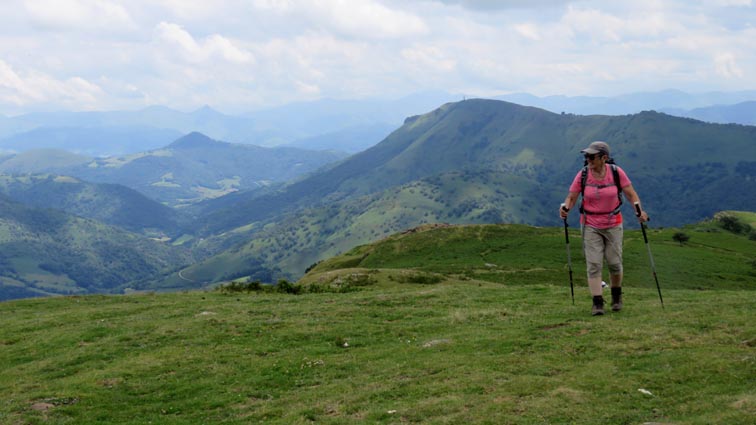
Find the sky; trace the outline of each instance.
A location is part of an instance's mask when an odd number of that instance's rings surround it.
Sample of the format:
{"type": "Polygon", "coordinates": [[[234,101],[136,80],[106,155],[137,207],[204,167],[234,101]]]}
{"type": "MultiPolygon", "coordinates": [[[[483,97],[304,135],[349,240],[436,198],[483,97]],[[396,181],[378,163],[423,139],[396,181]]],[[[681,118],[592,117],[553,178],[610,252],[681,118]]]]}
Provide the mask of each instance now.
{"type": "Polygon", "coordinates": [[[441,91],[473,97],[525,92],[537,95],[610,96],[634,92],[676,89],[691,92],[756,90],[756,0],[582,1],[554,0],[115,0],[5,0],[0,3],[0,114],[13,115],[37,111],[132,110],[159,104],[188,112],[206,104],[227,113],[240,113],[296,102],[326,98],[341,99],[396,98],[422,91],[441,91]]]}

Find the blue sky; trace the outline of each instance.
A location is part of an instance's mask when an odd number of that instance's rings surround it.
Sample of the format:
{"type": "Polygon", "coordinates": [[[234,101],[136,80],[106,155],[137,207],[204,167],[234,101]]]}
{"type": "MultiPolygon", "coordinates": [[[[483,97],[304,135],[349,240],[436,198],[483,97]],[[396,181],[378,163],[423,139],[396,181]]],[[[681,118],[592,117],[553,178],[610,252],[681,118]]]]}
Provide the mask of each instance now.
{"type": "Polygon", "coordinates": [[[188,111],[206,104],[233,114],[292,102],[327,98],[354,99],[376,97],[397,98],[417,91],[440,90],[470,96],[486,96],[523,91],[539,95],[609,95],[674,88],[690,92],[756,90],[756,11],[751,0],[591,1],[541,0],[200,0],[5,0],[0,6],[0,114],[12,115],[31,111],[136,109],[157,104],[188,111]]]}

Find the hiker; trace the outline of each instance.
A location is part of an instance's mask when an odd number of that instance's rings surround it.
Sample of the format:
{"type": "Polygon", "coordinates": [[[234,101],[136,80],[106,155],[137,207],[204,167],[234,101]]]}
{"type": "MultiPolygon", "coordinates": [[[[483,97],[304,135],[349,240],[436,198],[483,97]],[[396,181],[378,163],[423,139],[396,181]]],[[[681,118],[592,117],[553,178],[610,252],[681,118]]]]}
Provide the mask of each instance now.
{"type": "MultiPolygon", "coordinates": [[[[622,202],[622,192],[631,203],[640,205],[640,200],[625,172],[613,162],[608,144],[602,141],[595,141],[581,151],[585,157],[586,166],[578,172],[569,188],[569,192],[560,208],[560,217],[565,220],[581,193],[583,198],[580,208],[584,250],[586,261],[589,288],[593,297],[592,315],[604,315],[604,303],[602,285],[603,260],[606,259],[610,273],[612,301],[612,311],[622,310],[622,286],[623,272],[622,259],[623,237],[622,215],[620,209],[622,202]]],[[[640,214],[638,218],[640,222],[645,222],[649,219],[647,213],[639,207],[640,214]]]]}

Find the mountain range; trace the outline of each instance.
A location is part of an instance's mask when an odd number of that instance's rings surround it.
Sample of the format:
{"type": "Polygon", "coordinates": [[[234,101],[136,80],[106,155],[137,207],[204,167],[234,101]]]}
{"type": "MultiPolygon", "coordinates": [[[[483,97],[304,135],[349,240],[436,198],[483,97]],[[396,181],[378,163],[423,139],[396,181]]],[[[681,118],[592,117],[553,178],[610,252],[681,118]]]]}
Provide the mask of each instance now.
{"type": "Polygon", "coordinates": [[[13,117],[0,117],[0,150],[23,152],[30,149],[60,149],[92,156],[110,156],[131,154],[162,147],[184,134],[200,132],[212,138],[229,142],[265,146],[289,145],[312,150],[339,150],[352,153],[362,150],[379,142],[391,131],[399,126],[406,116],[427,112],[441,104],[461,97],[442,92],[421,92],[398,99],[337,100],[331,99],[288,104],[283,106],[236,115],[224,114],[207,105],[192,112],[182,112],[162,106],[151,106],[137,111],[107,111],[31,113],[13,117]]]}
{"type": "Polygon", "coordinates": [[[715,105],[687,110],[677,109],[664,110],[664,112],[674,115],[688,117],[707,122],[727,124],[734,123],[748,125],[756,125],[756,101],[748,101],[730,105],[715,105]]]}
{"type": "MultiPolygon", "coordinates": [[[[684,117],[687,112],[695,109],[712,107],[716,108],[756,100],[756,91],[716,92],[690,93],[672,89],[654,92],[641,92],[610,96],[571,96],[557,95],[540,97],[527,93],[515,93],[493,97],[494,99],[507,101],[527,106],[532,106],[548,110],[557,113],[571,113],[583,115],[620,115],[633,114],[645,111],[656,111],[684,117]]],[[[730,117],[724,122],[747,124],[736,120],[736,117],[730,117]]]]}
{"type": "MultiPolygon", "coordinates": [[[[215,211],[195,222],[194,231],[220,252],[184,270],[184,275],[208,283],[223,278],[247,276],[246,265],[255,264],[259,279],[275,275],[296,278],[311,264],[353,247],[420,224],[437,222],[460,223],[500,222],[551,225],[559,224],[555,212],[583,161],[579,153],[591,140],[607,140],[618,163],[626,169],[656,226],[675,226],[698,221],[722,209],[756,210],[756,160],[756,127],[711,124],[649,111],[627,116],[583,116],[551,113],[540,109],[491,100],[469,100],[445,105],[429,114],[408,118],[403,126],[380,143],[333,166],[272,193],[245,200],[240,193],[233,207],[215,211]]],[[[627,226],[633,227],[632,208],[626,205],[627,226]]],[[[575,213],[571,223],[577,226],[575,213]]]]}
{"type": "MultiPolygon", "coordinates": [[[[612,154],[632,179],[655,226],[675,226],[699,221],[723,209],[756,211],[756,126],[711,124],[649,111],[624,116],[560,114],[497,100],[471,99],[444,105],[428,113],[409,117],[380,143],[347,158],[323,158],[320,169],[292,176],[282,175],[278,185],[260,185],[260,175],[245,180],[246,188],[221,185],[243,172],[280,168],[269,157],[253,167],[251,162],[264,154],[263,148],[219,142],[195,132],[164,148],[128,157],[98,159],[68,167],[78,181],[108,181],[131,187],[154,199],[159,188],[196,188],[201,177],[217,186],[203,185],[212,195],[192,199],[193,205],[186,205],[187,194],[161,195],[163,203],[173,206],[185,205],[176,221],[167,215],[166,226],[178,226],[167,231],[134,223],[130,229],[173,238],[163,245],[192,252],[191,261],[139,277],[111,288],[151,289],[201,287],[217,282],[245,277],[274,283],[279,278],[296,279],[318,261],[405,229],[428,223],[523,223],[544,226],[560,225],[556,212],[569,184],[582,165],[580,150],[593,140],[606,140],[612,146],[612,154]],[[255,154],[242,158],[246,148],[255,154]],[[228,172],[223,179],[212,172],[228,172]]],[[[626,226],[633,227],[632,208],[625,206],[626,226]]],[[[291,170],[292,162],[283,162],[284,169],[291,170]]],[[[577,226],[575,213],[570,224],[577,226]]],[[[53,182],[62,178],[46,176],[53,182]]]]}
{"type": "MultiPolygon", "coordinates": [[[[162,106],[153,106],[134,111],[109,111],[33,113],[12,117],[0,117],[0,150],[22,152],[32,149],[60,149],[91,156],[126,155],[161,148],[185,133],[200,132],[212,138],[229,142],[269,146],[285,145],[314,150],[337,150],[353,154],[376,144],[401,125],[405,117],[429,112],[445,102],[463,100],[463,95],[438,91],[416,93],[399,99],[321,100],[288,104],[283,106],[235,115],[226,114],[206,106],[191,112],[182,112],[162,106]]],[[[677,90],[664,90],[656,92],[643,92],[612,96],[549,96],[541,97],[526,93],[515,93],[497,96],[493,99],[546,109],[557,114],[562,112],[584,115],[623,115],[652,110],[711,122],[753,124],[753,114],[743,109],[749,105],[735,105],[756,100],[756,91],[690,93],[677,90]]]]}

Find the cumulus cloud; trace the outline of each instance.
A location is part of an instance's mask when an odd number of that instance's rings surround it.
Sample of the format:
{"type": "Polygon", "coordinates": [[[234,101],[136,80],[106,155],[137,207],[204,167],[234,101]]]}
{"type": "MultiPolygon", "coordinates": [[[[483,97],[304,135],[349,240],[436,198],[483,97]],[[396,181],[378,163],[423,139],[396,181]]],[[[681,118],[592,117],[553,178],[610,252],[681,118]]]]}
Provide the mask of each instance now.
{"type": "Polygon", "coordinates": [[[438,89],[478,96],[520,90],[537,94],[600,94],[668,88],[704,90],[756,88],[756,54],[751,45],[756,33],[752,0],[636,0],[630,3],[589,0],[219,0],[10,0],[0,3],[0,25],[7,30],[0,37],[0,112],[9,110],[6,105],[43,108],[80,103],[75,109],[112,105],[137,108],[156,102],[186,110],[205,104],[237,111],[320,97],[402,96],[413,91],[438,89]]]}
{"type": "Polygon", "coordinates": [[[423,71],[436,70],[446,72],[454,70],[456,66],[456,60],[447,56],[443,49],[433,46],[417,46],[402,50],[401,55],[407,61],[420,67],[423,71]]]}
{"type": "Polygon", "coordinates": [[[25,0],[24,5],[30,22],[37,27],[51,30],[84,31],[88,30],[109,31],[134,30],[137,26],[124,6],[115,2],[104,0],[25,0]]]}
{"type": "Polygon", "coordinates": [[[403,10],[389,7],[376,0],[302,0],[295,2],[288,0],[253,0],[253,5],[258,9],[288,16],[307,24],[311,28],[334,34],[338,34],[355,38],[382,39],[416,36],[428,33],[429,28],[421,17],[403,10]]]}
{"type": "Polygon", "coordinates": [[[33,104],[44,103],[49,103],[76,109],[87,109],[97,106],[98,99],[103,93],[99,86],[81,78],[75,77],[64,80],[60,80],[45,74],[37,72],[19,73],[4,61],[0,60],[0,101],[21,107],[33,104]]]}
{"type": "Polygon", "coordinates": [[[166,43],[171,47],[177,47],[183,58],[190,62],[201,62],[209,60],[213,60],[222,59],[229,62],[238,63],[249,63],[253,61],[253,55],[246,51],[238,47],[230,40],[220,35],[216,34],[211,35],[199,42],[187,31],[179,25],[166,22],[162,22],[156,26],[156,33],[159,40],[166,43]]]}
{"type": "Polygon", "coordinates": [[[739,78],[744,76],[744,72],[738,65],[734,54],[727,52],[716,55],[714,59],[715,68],[718,75],[727,78],[739,78]]]}

